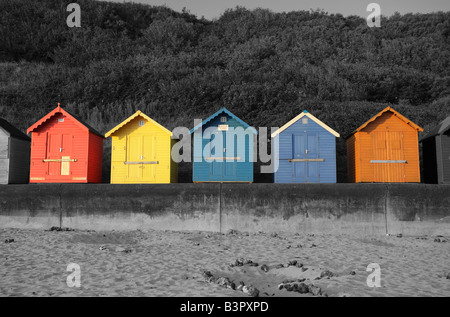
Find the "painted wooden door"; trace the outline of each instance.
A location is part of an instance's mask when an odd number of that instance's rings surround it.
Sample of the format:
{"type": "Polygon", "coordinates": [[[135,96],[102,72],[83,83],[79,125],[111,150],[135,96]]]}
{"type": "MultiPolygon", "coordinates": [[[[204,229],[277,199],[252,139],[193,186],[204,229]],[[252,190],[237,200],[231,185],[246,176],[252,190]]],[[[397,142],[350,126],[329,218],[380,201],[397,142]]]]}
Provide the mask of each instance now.
{"type": "Polygon", "coordinates": [[[222,132],[223,136],[224,152],[223,150],[224,156],[224,164],[223,177],[225,181],[236,181],[237,163],[237,137],[234,133],[230,133],[222,132]]]}
{"type": "Polygon", "coordinates": [[[210,161],[210,177],[211,181],[236,181],[237,159],[236,155],[237,151],[236,146],[237,146],[236,137],[232,134],[228,134],[225,132],[220,131],[216,131],[211,135],[211,139],[209,140],[210,148],[210,154],[212,159],[210,161]],[[214,138],[222,138],[218,140],[214,138]],[[228,139],[228,146],[227,143],[227,137],[228,139]]]}
{"type": "Polygon", "coordinates": [[[140,163],[142,160],[142,136],[138,135],[132,135],[128,137],[127,144],[127,162],[126,162],[128,170],[128,179],[132,181],[138,181],[142,179],[142,166],[140,163]]]}
{"type": "Polygon", "coordinates": [[[156,137],[151,135],[133,135],[128,137],[127,157],[128,179],[135,182],[146,182],[154,180],[156,177],[156,168],[158,164],[156,157],[156,137]]]}
{"type": "MultiPolygon", "coordinates": [[[[317,160],[319,157],[318,138],[318,134],[308,134],[307,139],[307,149],[306,158],[309,160],[317,160]]],[[[307,162],[308,168],[308,182],[311,183],[318,183],[320,174],[319,172],[320,170],[320,162],[316,161],[309,161],[307,162]]]]}
{"type": "Polygon", "coordinates": [[[405,166],[406,162],[404,154],[403,143],[403,133],[399,132],[387,132],[388,145],[389,155],[391,160],[396,163],[389,164],[389,176],[392,182],[399,182],[403,183],[406,179],[405,166]]]}
{"type": "Polygon", "coordinates": [[[156,156],[156,137],[151,135],[146,135],[142,137],[142,160],[146,163],[142,165],[143,173],[143,179],[146,181],[154,181],[156,177],[156,172],[158,164],[156,156]]]}
{"type": "Polygon", "coordinates": [[[384,131],[382,132],[374,132],[372,136],[373,150],[373,158],[371,162],[374,172],[374,182],[385,182],[400,183],[405,182],[405,166],[406,162],[404,157],[403,138],[403,133],[397,132],[384,131]]]}
{"type": "Polygon", "coordinates": [[[292,146],[293,150],[292,164],[293,168],[293,182],[298,183],[315,183],[319,182],[319,167],[320,162],[314,161],[310,161],[308,160],[318,159],[319,152],[318,149],[318,134],[310,134],[304,133],[302,134],[297,134],[293,135],[293,142],[292,146]]]}
{"type": "Polygon", "coordinates": [[[210,179],[213,181],[222,181],[223,173],[223,161],[222,163],[223,155],[223,143],[219,143],[221,141],[215,138],[222,138],[223,139],[222,132],[217,131],[212,133],[209,141],[210,151],[209,149],[210,161],[210,179]]]}
{"type": "Polygon", "coordinates": [[[69,134],[57,133],[50,133],[48,136],[47,161],[45,162],[48,175],[48,179],[58,180],[59,179],[63,180],[71,178],[71,174],[70,167],[71,162],[61,162],[62,159],[69,160],[73,159],[72,156],[72,142],[73,136],[69,134]]]}
{"type": "MultiPolygon", "coordinates": [[[[301,134],[299,135],[293,135],[293,160],[303,159],[302,160],[306,159],[306,153],[307,145],[306,134],[301,134]]],[[[307,182],[307,162],[298,162],[292,161],[293,171],[293,176],[294,182],[305,183],[307,182]]]]}

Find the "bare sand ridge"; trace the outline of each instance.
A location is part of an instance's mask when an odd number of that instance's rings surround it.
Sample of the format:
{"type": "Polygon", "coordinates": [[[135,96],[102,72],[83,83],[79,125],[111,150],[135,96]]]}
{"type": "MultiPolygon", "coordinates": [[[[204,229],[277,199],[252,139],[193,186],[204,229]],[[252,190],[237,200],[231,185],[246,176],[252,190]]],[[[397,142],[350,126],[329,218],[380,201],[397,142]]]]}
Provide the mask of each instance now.
{"type": "Polygon", "coordinates": [[[225,235],[208,232],[136,231],[126,232],[50,231],[2,229],[0,233],[0,296],[248,296],[242,292],[221,287],[214,283],[208,283],[201,274],[206,270],[218,277],[227,277],[237,283],[242,281],[259,289],[261,296],[314,296],[278,289],[278,285],[287,279],[302,279],[319,287],[330,296],[450,296],[450,279],[446,278],[450,271],[450,243],[446,237],[368,237],[363,239],[345,235],[334,235],[270,234],[266,233],[250,234],[237,232],[225,235]],[[69,274],[66,270],[69,263],[78,263],[81,268],[81,288],[69,288],[65,282],[69,274]],[[378,263],[381,268],[381,288],[369,288],[365,282],[369,274],[366,269],[370,263],[378,263]],[[239,258],[250,259],[259,266],[229,266],[239,258]],[[334,277],[317,279],[326,270],[333,272],[334,277]],[[301,263],[303,267],[287,266],[289,260],[301,263]],[[268,273],[261,269],[263,263],[269,267],[268,273]]]}

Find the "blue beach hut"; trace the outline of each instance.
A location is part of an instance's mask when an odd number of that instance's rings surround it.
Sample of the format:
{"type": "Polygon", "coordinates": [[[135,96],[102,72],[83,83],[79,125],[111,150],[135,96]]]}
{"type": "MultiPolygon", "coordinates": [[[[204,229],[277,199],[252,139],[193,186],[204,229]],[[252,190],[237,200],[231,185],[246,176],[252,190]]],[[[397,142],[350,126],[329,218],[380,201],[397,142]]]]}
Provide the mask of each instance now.
{"type": "Polygon", "coordinates": [[[341,136],[339,134],[321,121],[305,110],[271,135],[272,139],[272,158],[278,162],[278,169],[274,171],[274,183],[336,183],[336,138],[341,136]]]}
{"type": "Polygon", "coordinates": [[[193,183],[204,182],[253,182],[253,162],[254,138],[258,132],[224,107],[211,116],[195,126],[189,133],[194,134],[193,159],[193,183]]]}

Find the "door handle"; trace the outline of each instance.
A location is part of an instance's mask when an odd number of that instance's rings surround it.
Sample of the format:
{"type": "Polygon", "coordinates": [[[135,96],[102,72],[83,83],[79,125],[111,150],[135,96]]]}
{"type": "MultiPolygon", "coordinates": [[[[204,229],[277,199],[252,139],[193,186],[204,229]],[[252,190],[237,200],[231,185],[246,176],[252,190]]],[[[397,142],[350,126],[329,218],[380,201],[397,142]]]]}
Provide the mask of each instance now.
{"type": "Polygon", "coordinates": [[[306,148],[305,152],[306,156],[308,154],[308,150],[306,148]]]}

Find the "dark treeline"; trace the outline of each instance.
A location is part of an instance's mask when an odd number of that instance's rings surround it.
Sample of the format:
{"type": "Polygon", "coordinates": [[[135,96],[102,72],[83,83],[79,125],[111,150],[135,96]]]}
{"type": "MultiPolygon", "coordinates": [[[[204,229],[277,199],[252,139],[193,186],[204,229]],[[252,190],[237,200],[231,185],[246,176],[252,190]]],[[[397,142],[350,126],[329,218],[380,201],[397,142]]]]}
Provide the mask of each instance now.
{"type": "MultiPolygon", "coordinates": [[[[66,24],[66,6],[73,1],[51,0],[0,0],[0,115],[23,130],[61,103],[66,109],[78,115],[102,132],[107,131],[137,110],[141,110],[168,128],[179,126],[192,127],[194,118],[204,118],[224,106],[255,127],[281,126],[305,109],[345,136],[389,104],[427,130],[450,114],[450,12],[443,13],[394,15],[382,18],[382,28],[369,28],[363,18],[355,16],[346,17],[317,10],[277,13],[262,9],[252,10],[238,8],[224,12],[218,20],[211,21],[191,15],[188,10],[176,12],[168,8],[129,3],[123,4],[82,0],[75,1],[81,6],[81,28],[69,28],[66,24]]],[[[338,143],[338,179],[345,182],[345,141],[342,137],[338,143]]]]}

